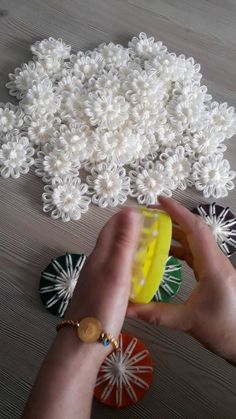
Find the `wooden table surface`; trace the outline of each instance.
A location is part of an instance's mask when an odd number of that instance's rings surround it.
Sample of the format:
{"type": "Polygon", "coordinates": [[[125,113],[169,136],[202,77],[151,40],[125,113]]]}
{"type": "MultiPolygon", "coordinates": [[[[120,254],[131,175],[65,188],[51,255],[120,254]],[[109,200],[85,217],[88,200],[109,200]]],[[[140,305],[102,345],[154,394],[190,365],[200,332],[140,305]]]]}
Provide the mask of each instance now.
{"type": "MultiPolygon", "coordinates": [[[[213,96],[217,100],[236,105],[236,70],[235,66],[236,52],[236,0],[85,0],[0,0],[0,81],[1,101],[10,100],[5,85],[8,73],[30,58],[29,46],[35,41],[50,36],[61,37],[76,50],[94,48],[98,43],[112,41],[126,44],[132,36],[143,31],[160,39],[173,51],[195,57],[201,64],[205,82],[213,96]]],[[[90,253],[99,230],[112,213],[112,210],[102,210],[94,207],[78,222],[65,223],[53,220],[43,213],[41,203],[42,183],[33,173],[18,180],[0,180],[1,207],[0,228],[0,283],[1,287],[0,306],[0,418],[14,419],[19,417],[28,396],[41,362],[55,334],[56,318],[45,311],[41,304],[38,292],[40,273],[52,257],[68,252],[81,252],[90,253]]],[[[127,320],[124,328],[143,340],[151,351],[155,364],[154,382],[144,399],[134,407],[120,411],[110,410],[97,403],[93,405],[92,418],[111,419],[115,418],[134,419],[175,419],[179,418],[228,419],[236,417],[236,369],[205,349],[193,339],[182,333],[154,327],[139,321],[127,320]]],[[[196,283],[190,270],[184,265],[184,281],[179,295],[174,302],[184,301],[196,283]]],[[[205,200],[197,192],[190,190],[174,195],[190,208],[205,200]]],[[[235,139],[228,141],[227,156],[235,170],[236,166],[236,144],[235,139]]],[[[235,190],[227,199],[218,201],[231,207],[236,212],[235,190]]]]}

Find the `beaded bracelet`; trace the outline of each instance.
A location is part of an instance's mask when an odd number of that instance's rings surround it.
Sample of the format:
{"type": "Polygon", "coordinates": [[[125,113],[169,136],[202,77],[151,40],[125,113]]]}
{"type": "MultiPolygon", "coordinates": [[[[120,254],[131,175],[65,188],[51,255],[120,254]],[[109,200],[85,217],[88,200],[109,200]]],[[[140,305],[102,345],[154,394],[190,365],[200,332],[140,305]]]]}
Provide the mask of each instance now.
{"type": "Polygon", "coordinates": [[[56,328],[57,331],[64,327],[69,326],[75,327],[77,329],[77,333],[80,340],[86,343],[101,342],[105,346],[109,346],[110,343],[113,346],[114,350],[118,349],[118,343],[116,339],[112,335],[102,331],[102,327],[100,321],[95,318],[91,317],[87,317],[79,321],[68,320],[64,320],[57,325],[56,328]]]}

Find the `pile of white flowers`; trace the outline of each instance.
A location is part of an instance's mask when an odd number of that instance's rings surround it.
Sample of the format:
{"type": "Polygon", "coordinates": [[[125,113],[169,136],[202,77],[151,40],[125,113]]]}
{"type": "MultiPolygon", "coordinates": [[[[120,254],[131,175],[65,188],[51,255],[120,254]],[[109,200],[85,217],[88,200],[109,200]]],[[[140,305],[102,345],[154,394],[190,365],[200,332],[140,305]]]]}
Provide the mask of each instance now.
{"type": "Polygon", "coordinates": [[[127,48],[112,43],[100,45],[92,51],[71,54],[71,48],[62,41],[51,38],[36,42],[31,48],[33,60],[17,69],[9,77],[10,81],[6,85],[10,93],[20,101],[17,107],[9,103],[0,104],[0,176],[17,178],[29,171],[30,166],[34,166],[35,172],[45,183],[43,196],[43,211],[50,212],[53,219],[60,218],[65,221],[78,220],[88,209],[91,202],[101,207],[123,205],[128,196],[135,197],[139,204],[155,204],[159,194],[171,196],[173,190],[183,190],[192,185],[206,197],[225,197],[234,186],[232,179],[236,173],[230,169],[229,162],[222,157],[226,148],[225,141],[236,133],[236,118],[233,107],[213,101],[201,81],[200,65],[195,63],[194,59],[168,52],[161,42],[140,33],[139,37],[132,38],[127,48]],[[84,183],[80,180],[83,174],[84,183]]]}

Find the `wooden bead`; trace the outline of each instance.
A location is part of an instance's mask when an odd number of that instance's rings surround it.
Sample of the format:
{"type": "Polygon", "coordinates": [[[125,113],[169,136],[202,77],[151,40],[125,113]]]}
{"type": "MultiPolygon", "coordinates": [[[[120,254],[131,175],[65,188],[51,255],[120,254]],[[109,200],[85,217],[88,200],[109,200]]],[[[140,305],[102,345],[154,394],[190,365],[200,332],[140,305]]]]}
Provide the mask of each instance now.
{"type": "Polygon", "coordinates": [[[87,317],[83,319],[82,319],[79,325],[78,331],[78,335],[81,340],[82,341],[88,343],[96,342],[99,338],[101,334],[102,330],[102,327],[100,321],[92,317],[87,317]]]}

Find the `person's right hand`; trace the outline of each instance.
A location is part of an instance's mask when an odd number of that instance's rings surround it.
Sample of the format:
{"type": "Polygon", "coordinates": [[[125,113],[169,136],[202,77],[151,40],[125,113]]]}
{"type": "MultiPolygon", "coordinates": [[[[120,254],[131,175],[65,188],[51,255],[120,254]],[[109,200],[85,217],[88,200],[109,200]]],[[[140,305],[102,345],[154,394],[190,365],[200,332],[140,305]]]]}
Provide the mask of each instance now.
{"type": "Polygon", "coordinates": [[[181,245],[171,247],[171,254],[180,259],[185,260],[194,271],[198,283],[188,299],[184,304],[157,303],[153,302],[145,305],[139,304],[130,304],[127,311],[127,316],[136,317],[154,324],[184,331],[196,338],[209,349],[232,363],[236,364],[236,272],[232,265],[216,244],[214,237],[206,223],[183,206],[171,199],[160,197],[159,201],[162,209],[166,211],[171,217],[173,222],[173,239],[181,245]]]}

